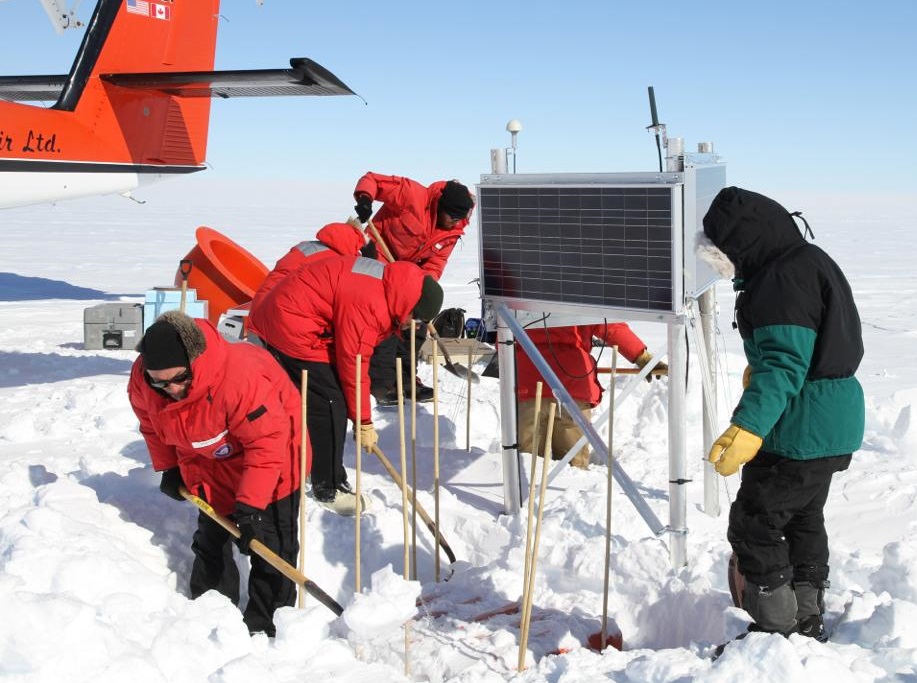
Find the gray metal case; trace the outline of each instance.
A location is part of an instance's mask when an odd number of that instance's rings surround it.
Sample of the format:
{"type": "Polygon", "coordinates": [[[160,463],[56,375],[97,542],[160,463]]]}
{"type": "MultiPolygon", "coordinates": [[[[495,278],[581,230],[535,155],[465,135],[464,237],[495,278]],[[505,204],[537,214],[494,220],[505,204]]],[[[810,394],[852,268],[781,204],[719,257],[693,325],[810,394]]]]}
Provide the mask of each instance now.
{"type": "Polygon", "coordinates": [[[84,349],[89,350],[133,350],[143,334],[143,304],[105,303],[84,309],[84,349]]]}

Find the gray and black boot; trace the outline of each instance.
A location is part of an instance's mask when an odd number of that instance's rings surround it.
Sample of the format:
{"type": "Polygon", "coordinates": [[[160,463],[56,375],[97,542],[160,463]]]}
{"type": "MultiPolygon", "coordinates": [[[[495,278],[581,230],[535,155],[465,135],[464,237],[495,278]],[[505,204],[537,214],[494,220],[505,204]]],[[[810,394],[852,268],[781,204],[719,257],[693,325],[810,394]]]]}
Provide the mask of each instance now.
{"type": "Polygon", "coordinates": [[[748,582],[745,586],[743,606],[755,622],[753,630],[776,633],[787,635],[797,630],[797,599],[793,588],[787,583],[773,589],[748,582]]]}
{"type": "Polygon", "coordinates": [[[828,582],[824,581],[820,585],[810,582],[794,582],[794,588],[797,604],[796,618],[798,623],[798,632],[805,636],[814,638],[819,642],[826,642],[828,637],[825,631],[823,619],[824,609],[824,592],[828,582]]]}
{"type": "MultiPolygon", "coordinates": [[[[796,595],[793,588],[787,583],[773,589],[746,582],[743,594],[743,607],[755,622],[750,624],[747,632],[737,636],[736,640],[740,640],[746,636],[748,632],[762,632],[777,633],[786,636],[797,631],[798,627],[796,615],[797,611],[796,595]]],[[[729,642],[716,647],[711,659],[715,660],[722,655],[729,642]]]]}

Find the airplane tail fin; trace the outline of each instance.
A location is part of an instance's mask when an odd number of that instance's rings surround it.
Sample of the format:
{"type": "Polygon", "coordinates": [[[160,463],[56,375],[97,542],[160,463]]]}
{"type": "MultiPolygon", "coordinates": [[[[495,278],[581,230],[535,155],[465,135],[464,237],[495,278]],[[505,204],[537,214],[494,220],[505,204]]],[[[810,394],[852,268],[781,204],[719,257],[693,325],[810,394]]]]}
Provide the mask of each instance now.
{"type": "Polygon", "coordinates": [[[105,134],[100,126],[107,117],[97,112],[109,108],[131,160],[138,165],[201,166],[205,159],[211,101],[205,98],[182,98],[154,88],[142,90],[125,88],[106,81],[105,76],[110,74],[139,73],[152,74],[211,70],[214,66],[219,0],[196,0],[189,2],[134,0],[100,0],[87,27],[82,44],[54,108],[74,112],[88,123],[98,135],[105,134]]]}
{"type": "Polygon", "coordinates": [[[142,177],[187,173],[204,169],[205,163],[211,98],[352,95],[357,94],[330,72],[308,58],[291,58],[290,68],[229,71],[213,71],[220,0],[99,0],[69,74],[54,76],[0,76],[0,99],[15,102],[54,100],[51,108],[20,109],[21,137],[37,144],[26,146],[30,161],[49,162],[92,163],[92,171],[131,171],[142,177]]]}

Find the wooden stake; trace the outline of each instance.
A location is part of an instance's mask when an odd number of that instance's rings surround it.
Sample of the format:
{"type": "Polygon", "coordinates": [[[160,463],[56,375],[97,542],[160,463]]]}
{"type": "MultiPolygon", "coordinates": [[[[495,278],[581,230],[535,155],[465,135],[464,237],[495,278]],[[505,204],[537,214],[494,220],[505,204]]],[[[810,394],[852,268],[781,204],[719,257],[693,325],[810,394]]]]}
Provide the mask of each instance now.
{"type": "MultiPolygon", "coordinates": [[[[410,376],[411,388],[411,481],[412,510],[411,515],[411,571],[410,578],[415,581],[417,577],[417,543],[416,538],[417,516],[417,502],[416,497],[417,483],[416,436],[417,414],[416,389],[416,363],[412,362],[410,376]]],[[[412,319],[410,326],[410,348],[412,361],[416,358],[416,321],[412,319]]]]}
{"type": "Polygon", "coordinates": [[[410,578],[410,558],[408,504],[406,481],[407,468],[406,463],[406,447],[404,429],[404,407],[402,371],[402,358],[396,358],[396,383],[398,394],[398,406],[400,449],[401,485],[403,516],[403,546],[404,550],[403,565],[403,576],[406,581],[410,578]]]}
{"type": "MultiPolygon", "coordinates": [[[[299,550],[299,569],[304,572],[306,536],[306,506],[305,483],[307,470],[308,454],[307,401],[308,371],[303,369],[301,377],[301,431],[300,454],[300,511],[299,520],[300,524],[299,535],[300,539],[299,550]]],[[[299,606],[302,610],[305,606],[305,588],[300,584],[298,593],[299,599],[299,606]]]]}
{"type": "Polygon", "coordinates": [[[543,391],[543,383],[539,380],[536,384],[535,404],[535,410],[533,418],[533,435],[531,451],[531,464],[529,478],[529,488],[527,504],[527,514],[525,548],[523,588],[521,601],[524,607],[527,594],[531,564],[531,543],[533,528],[535,489],[535,484],[537,472],[537,461],[540,409],[543,391]]]}
{"type": "MultiPolygon", "coordinates": [[[[433,470],[434,516],[434,522],[437,530],[440,530],[440,514],[439,481],[440,476],[439,465],[439,416],[438,377],[438,367],[437,346],[433,345],[432,359],[433,363],[433,412],[434,416],[433,435],[434,442],[433,447],[433,470]]],[[[440,581],[441,570],[439,550],[439,536],[437,535],[435,541],[434,558],[434,578],[436,582],[440,581]]]]}
{"type": "MultiPolygon", "coordinates": [[[[470,434],[471,412],[472,374],[469,370],[467,377],[467,393],[466,416],[466,452],[470,452],[470,434]]],[[[470,371],[472,363],[472,348],[469,346],[468,353],[468,367],[470,371]]]]}
{"type": "Polygon", "coordinates": [[[524,670],[530,624],[537,559],[547,484],[548,467],[552,456],[551,442],[553,437],[553,429],[557,403],[556,399],[551,405],[549,412],[546,437],[543,455],[542,472],[539,494],[539,499],[529,577],[529,583],[522,614],[518,671],[524,670]]]}
{"type": "Polygon", "coordinates": [[[604,582],[603,587],[603,604],[600,648],[604,649],[607,642],[607,629],[609,586],[611,539],[612,500],[613,468],[613,440],[614,418],[615,388],[615,379],[617,366],[618,348],[616,344],[612,348],[612,363],[609,383],[610,405],[608,416],[607,482],[605,532],[604,582]]]}
{"type": "Polygon", "coordinates": [[[361,409],[362,405],[361,396],[361,370],[362,358],[361,354],[356,354],[356,396],[355,413],[356,451],[355,486],[356,503],[355,518],[355,577],[356,593],[360,594],[362,589],[361,580],[361,471],[362,440],[361,435],[361,409]]]}
{"type": "MultiPolygon", "coordinates": [[[[396,381],[398,400],[401,482],[403,534],[403,578],[407,581],[410,577],[410,556],[408,506],[408,498],[406,484],[407,467],[406,462],[406,447],[404,427],[404,406],[402,368],[402,358],[396,358],[396,381]]],[[[406,676],[410,675],[410,619],[404,623],[404,672],[406,676]]]]}

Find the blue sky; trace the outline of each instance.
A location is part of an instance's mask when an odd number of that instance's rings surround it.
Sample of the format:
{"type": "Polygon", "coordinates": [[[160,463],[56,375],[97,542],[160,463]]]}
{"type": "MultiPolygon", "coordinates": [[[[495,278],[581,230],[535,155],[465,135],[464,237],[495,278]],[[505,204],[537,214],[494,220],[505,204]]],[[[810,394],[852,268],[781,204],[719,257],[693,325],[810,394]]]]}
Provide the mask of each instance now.
{"type": "MultiPolygon", "coordinates": [[[[564,2],[472,0],[461,3],[270,0],[222,0],[217,69],[284,67],[291,56],[308,56],[325,66],[365,98],[286,98],[215,102],[209,152],[210,178],[283,178],[295,181],[354,181],[366,170],[410,176],[425,182],[454,177],[473,185],[489,168],[489,148],[508,146],[507,120],[520,119],[518,172],[653,171],[657,166],[655,142],[644,129],[650,122],[646,86],[655,86],[660,120],[692,150],[699,141],[712,141],[728,165],[728,182],[764,192],[915,192],[917,149],[917,43],[911,35],[917,23],[917,3],[912,0],[844,0],[694,1],[568,0],[564,2]]],[[[67,72],[82,33],[55,34],[37,0],[0,1],[0,74],[67,72]]],[[[94,2],[83,0],[78,15],[88,20],[94,2]]]]}

